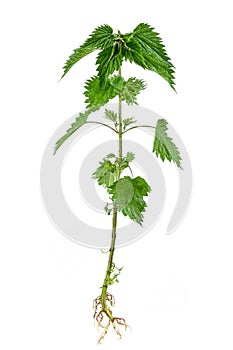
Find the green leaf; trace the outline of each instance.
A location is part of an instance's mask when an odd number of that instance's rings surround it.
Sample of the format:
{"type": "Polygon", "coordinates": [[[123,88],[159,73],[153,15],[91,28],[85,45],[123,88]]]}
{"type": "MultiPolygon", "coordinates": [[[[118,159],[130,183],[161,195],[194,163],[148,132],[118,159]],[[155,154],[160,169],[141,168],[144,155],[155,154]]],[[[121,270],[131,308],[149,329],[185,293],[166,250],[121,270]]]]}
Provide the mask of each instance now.
{"type": "Polygon", "coordinates": [[[130,63],[134,63],[133,62],[143,67],[144,68],[146,68],[146,64],[143,57],[142,53],[142,49],[140,45],[137,40],[137,39],[134,38],[134,34],[132,33],[128,34],[127,34],[124,36],[126,41],[125,44],[122,49],[122,53],[126,61],[129,60],[130,63]]]}
{"type": "Polygon", "coordinates": [[[110,158],[116,158],[116,155],[112,153],[109,153],[105,158],[109,159],[110,158]]]}
{"type": "Polygon", "coordinates": [[[125,159],[129,162],[132,162],[135,158],[135,154],[132,152],[127,152],[125,159]]]}
{"type": "Polygon", "coordinates": [[[117,75],[114,75],[114,76],[110,78],[110,82],[113,87],[119,92],[117,93],[121,93],[124,86],[124,80],[121,76],[117,75]]]}
{"type": "Polygon", "coordinates": [[[125,177],[118,180],[114,186],[114,192],[112,198],[112,199],[117,207],[118,210],[120,211],[130,204],[134,195],[134,187],[130,177],[125,176],[125,177]]]}
{"type": "Polygon", "coordinates": [[[123,268],[124,267],[118,268],[116,267],[114,263],[113,263],[110,269],[111,274],[110,275],[106,280],[107,285],[112,285],[116,282],[119,283],[118,277],[120,274],[123,268]]]}
{"type": "Polygon", "coordinates": [[[121,45],[120,47],[115,43],[114,42],[111,46],[107,47],[98,53],[96,64],[98,65],[97,69],[100,80],[102,86],[105,87],[105,86],[110,75],[116,71],[118,71],[122,64],[123,57],[121,49],[121,45]]]}
{"type": "Polygon", "coordinates": [[[118,210],[122,212],[124,216],[128,216],[134,221],[141,225],[143,220],[143,214],[147,205],[143,198],[144,196],[148,196],[148,194],[151,190],[150,186],[147,183],[144,179],[140,177],[132,178],[126,175],[125,177],[113,183],[113,184],[108,191],[112,195],[112,199],[118,210]]]}
{"type": "Polygon", "coordinates": [[[108,188],[109,187],[116,181],[117,175],[117,169],[116,164],[113,163],[109,160],[105,158],[104,158],[102,162],[99,163],[100,165],[93,174],[92,177],[92,178],[97,180],[98,184],[108,188]]]}
{"type": "Polygon", "coordinates": [[[83,113],[80,113],[78,117],[76,118],[74,123],[71,124],[71,126],[66,132],[56,143],[54,149],[54,155],[57,151],[66,140],[76,131],[82,126],[86,123],[88,118],[91,113],[99,109],[101,107],[99,106],[95,106],[95,107],[88,109],[83,113]]]}
{"type": "Polygon", "coordinates": [[[105,117],[106,119],[111,121],[115,123],[117,120],[117,113],[116,113],[113,111],[106,109],[105,110],[105,117]]]}
{"type": "Polygon", "coordinates": [[[158,33],[153,30],[155,29],[148,24],[144,23],[140,23],[133,31],[134,35],[137,39],[141,46],[143,50],[151,54],[156,56],[159,60],[163,60],[168,65],[173,66],[166,52],[165,47],[162,42],[162,39],[160,38],[158,33]]]}
{"type": "Polygon", "coordinates": [[[181,164],[181,157],[179,151],[177,147],[174,143],[172,139],[173,138],[168,137],[167,132],[167,126],[168,122],[164,119],[159,119],[157,123],[153,147],[153,152],[155,152],[157,157],[160,156],[160,157],[164,162],[165,158],[171,162],[171,160],[180,168],[182,169],[181,164]]]}
{"type": "Polygon", "coordinates": [[[163,62],[159,60],[153,55],[146,53],[143,54],[145,60],[147,69],[148,69],[157,73],[163,78],[167,81],[174,91],[175,91],[175,89],[174,84],[175,86],[174,77],[174,69],[170,66],[167,65],[163,62]]]}
{"type": "Polygon", "coordinates": [[[137,101],[136,97],[140,92],[146,88],[146,85],[144,81],[131,77],[125,83],[122,92],[122,100],[125,100],[127,104],[138,104],[137,101]]]}
{"type": "Polygon", "coordinates": [[[140,23],[133,31],[133,32],[125,35],[125,44],[123,48],[123,55],[125,59],[135,63],[145,69],[153,71],[157,73],[167,81],[175,91],[174,84],[175,86],[174,77],[174,67],[169,57],[166,52],[165,48],[159,35],[154,30],[151,26],[145,23],[140,23]]]}
{"type": "Polygon", "coordinates": [[[122,78],[118,76],[114,76],[110,79],[107,79],[104,88],[100,81],[100,78],[97,76],[93,76],[92,78],[86,81],[85,86],[86,91],[85,89],[84,95],[88,98],[84,101],[88,104],[87,105],[88,108],[93,107],[97,105],[104,105],[108,103],[110,99],[112,99],[118,95],[121,91],[123,84],[123,80],[122,78]]]}
{"type": "Polygon", "coordinates": [[[87,55],[91,53],[97,49],[103,49],[112,43],[113,37],[113,29],[109,26],[107,25],[103,25],[96,28],[89,37],[79,48],[75,49],[71,55],[70,55],[63,68],[64,72],[62,78],[66,75],[68,71],[72,68],[74,64],[87,55]]]}
{"type": "Polygon", "coordinates": [[[123,129],[125,130],[127,126],[131,125],[132,124],[136,123],[136,119],[135,121],[133,117],[129,118],[125,118],[123,121],[124,128],[123,129]]]}

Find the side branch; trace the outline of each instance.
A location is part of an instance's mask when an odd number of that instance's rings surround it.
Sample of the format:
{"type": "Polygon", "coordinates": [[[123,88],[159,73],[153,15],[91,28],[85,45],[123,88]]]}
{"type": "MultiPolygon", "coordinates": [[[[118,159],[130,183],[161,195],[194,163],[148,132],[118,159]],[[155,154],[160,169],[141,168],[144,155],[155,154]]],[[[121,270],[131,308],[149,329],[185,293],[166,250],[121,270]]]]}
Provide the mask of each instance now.
{"type": "Polygon", "coordinates": [[[99,122],[91,121],[87,121],[86,124],[88,123],[97,124],[104,126],[111,129],[113,131],[118,134],[118,131],[113,128],[107,124],[99,122]]]}
{"type": "Polygon", "coordinates": [[[140,126],[136,126],[129,128],[123,132],[121,133],[123,134],[133,129],[140,128],[142,128],[146,127],[156,129],[156,127],[148,125],[138,125],[140,126]]]}

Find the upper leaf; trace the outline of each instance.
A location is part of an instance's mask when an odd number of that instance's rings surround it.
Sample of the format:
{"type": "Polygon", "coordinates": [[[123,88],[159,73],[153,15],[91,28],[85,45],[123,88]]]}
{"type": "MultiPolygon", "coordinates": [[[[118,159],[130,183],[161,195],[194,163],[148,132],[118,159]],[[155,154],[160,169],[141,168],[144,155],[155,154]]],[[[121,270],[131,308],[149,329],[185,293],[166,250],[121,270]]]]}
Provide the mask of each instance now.
{"type": "Polygon", "coordinates": [[[179,151],[177,147],[174,143],[172,139],[173,138],[168,137],[167,132],[167,126],[168,122],[164,119],[159,119],[157,122],[155,135],[153,147],[153,152],[155,152],[157,157],[160,156],[160,157],[164,162],[165,158],[170,161],[172,160],[178,167],[182,169],[181,164],[181,157],[179,151]]]}
{"type": "Polygon", "coordinates": [[[124,55],[125,59],[135,63],[142,67],[142,68],[154,71],[166,80],[175,91],[174,84],[175,86],[174,77],[174,67],[170,59],[167,54],[161,38],[159,36],[154,30],[151,26],[145,23],[141,23],[135,28],[133,32],[125,35],[126,43],[124,47],[124,55]]]}
{"type": "Polygon", "coordinates": [[[145,23],[141,23],[134,29],[133,34],[134,32],[134,37],[137,38],[137,39],[141,46],[143,50],[150,54],[155,55],[158,59],[171,66],[173,66],[171,62],[169,57],[166,52],[165,47],[162,42],[162,39],[160,38],[158,33],[154,31],[154,28],[150,26],[151,25],[145,23]]]}
{"type": "Polygon", "coordinates": [[[122,92],[122,100],[125,100],[127,104],[137,104],[137,100],[136,97],[140,92],[142,90],[146,88],[146,85],[144,81],[140,79],[141,80],[134,78],[129,78],[125,83],[122,92]]]}
{"type": "Polygon", "coordinates": [[[73,66],[76,63],[81,59],[87,55],[91,53],[97,49],[102,49],[108,46],[112,42],[113,34],[113,30],[110,26],[106,25],[102,25],[102,26],[97,27],[91,34],[87,40],[78,48],[74,50],[72,54],[70,55],[63,68],[64,72],[62,77],[64,77],[67,73],[73,66]]]}
{"type": "Polygon", "coordinates": [[[127,62],[128,59],[131,63],[133,62],[143,67],[144,68],[146,68],[146,64],[142,55],[142,51],[141,46],[137,40],[138,39],[134,38],[134,34],[132,33],[124,35],[125,40],[125,44],[122,49],[122,52],[124,57],[127,62]]]}
{"type": "MultiPolygon", "coordinates": [[[[102,87],[105,87],[109,78],[114,72],[119,70],[124,59],[134,63],[146,69],[156,72],[167,81],[173,89],[175,84],[174,79],[174,67],[169,57],[166,52],[165,48],[159,35],[149,24],[141,23],[130,33],[126,34],[121,34],[118,30],[118,34],[113,34],[113,29],[107,25],[103,25],[96,28],[85,42],[79,48],[75,49],[73,53],[66,62],[65,66],[63,67],[64,71],[63,76],[70,70],[72,66],[82,58],[97,49],[101,50],[98,55],[96,60],[98,75],[102,87]]],[[[128,102],[132,104],[136,102],[128,102]]]]}
{"type": "Polygon", "coordinates": [[[71,126],[66,132],[56,143],[54,149],[54,155],[57,151],[66,140],[76,131],[82,126],[86,123],[88,118],[91,113],[99,109],[101,107],[96,107],[98,106],[89,109],[84,112],[85,113],[80,113],[78,117],[76,118],[74,123],[71,124],[71,126]]]}
{"type": "Polygon", "coordinates": [[[123,56],[121,50],[121,46],[117,45],[117,43],[113,42],[111,46],[106,47],[106,48],[99,52],[96,63],[98,65],[97,69],[101,84],[105,87],[107,81],[109,76],[114,72],[119,70],[122,64],[123,56]]]}

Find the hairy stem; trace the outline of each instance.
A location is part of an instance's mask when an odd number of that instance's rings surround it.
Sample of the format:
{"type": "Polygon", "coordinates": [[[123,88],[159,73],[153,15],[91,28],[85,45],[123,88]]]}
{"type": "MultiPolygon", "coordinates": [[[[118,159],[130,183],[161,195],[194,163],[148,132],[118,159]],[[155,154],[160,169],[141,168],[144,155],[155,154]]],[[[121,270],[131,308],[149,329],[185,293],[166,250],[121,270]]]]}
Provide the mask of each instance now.
{"type": "MultiPolygon", "coordinates": [[[[122,133],[123,135],[122,126],[122,96],[123,95],[119,94],[118,112],[119,132],[119,160],[121,160],[122,156],[122,133]]],[[[119,69],[119,76],[121,76],[121,69],[119,69]]],[[[119,165],[119,179],[120,177],[120,163],[119,165]]]]}
{"type": "MultiPolygon", "coordinates": [[[[97,322],[98,327],[104,328],[97,343],[100,344],[104,338],[107,333],[109,328],[111,325],[116,333],[120,340],[121,334],[119,327],[123,326],[126,330],[128,326],[126,323],[124,318],[116,317],[113,316],[111,308],[115,303],[114,296],[108,292],[108,286],[115,282],[114,275],[116,279],[119,273],[116,275],[115,270],[115,265],[113,261],[114,255],[116,238],[117,222],[117,207],[113,204],[112,231],[111,244],[109,250],[109,255],[107,267],[103,284],[101,288],[101,294],[94,300],[93,305],[95,312],[94,317],[97,322]],[[107,323],[105,322],[107,317],[107,323]]],[[[119,180],[121,175],[122,151],[122,137],[123,133],[122,122],[122,96],[123,95],[119,94],[118,113],[118,124],[117,122],[118,130],[116,130],[118,137],[118,147],[117,170],[117,180],[119,180]]],[[[121,70],[117,73],[121,76],[121,70]]],[[[120,272],[121,269],[116,269],[120,272]]]]}
{"type": "MultiPolygon", "coordinates": [[[[114,205],[113,209],[112,228],[112,232],[111,245],[109,251],[109,256],[107,268],[103,285],[102,286],[101,300],[103,308],[104,311],[111,321],[113,321],[113,317],[111,311],[108,306],[107,303],[107,295],[108,283],[114,265],[113,260],[114,253],[115,249],[116,236],[117,220],[117,209],[114,205]]],[[[118,134],[118,152],[119,160],[117,174],[117,180],[120,179],[121,171],[121,162],[120,164],[122,157],[122,133],[123,135],[122,126],[122,97],[120,93],[119,95],[118,112],[118,123],[119,127],[118,134]]],[[[118,73],[120,77],[121,75],[121,68],[118,73]]]]}
{"type": "Polygon", "coordinates": [[[107,303],[107,295],[108,283],[112,270],[113,263],[113,259],[115,247],[116,236],[117,218],[117,212],[116,208],[113,208],[112,228],[112,234],[111,245],[109,251],[109,256],[107,268],[105,277],[104,282],[102,286],[101,299],[103,310],[109,318],[112,322],[113,321],[113,317],[111,311],[108,306],[107,303]]]}

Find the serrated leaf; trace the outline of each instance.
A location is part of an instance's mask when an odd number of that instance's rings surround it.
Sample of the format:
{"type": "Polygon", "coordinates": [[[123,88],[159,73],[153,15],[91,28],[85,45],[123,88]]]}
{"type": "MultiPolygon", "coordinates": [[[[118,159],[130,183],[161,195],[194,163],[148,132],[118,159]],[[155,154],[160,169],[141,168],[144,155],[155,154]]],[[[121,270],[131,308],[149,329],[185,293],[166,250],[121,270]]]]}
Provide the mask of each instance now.
{"type": "Polygon", "coordinates": [[[170,161],[170,162],[173,161],[178,167],[182,169],[181,164],[181,157],[178,149],[171,138],[167,135],[167,129],[168,122],[164,119],[159,119],[157,122],[155,135],[153,147],[153,152],[155,152],[157,157],[158,157],[159,155],[163,162],[166,159],[170,161]]]}
{"type": "Polygon", "coordinates": [[[108,191],[112,195],[112,199],[118,210],[122,212],[124,216],[128,216],[134,221],[141,225],[143,220],[143,214],[147,205],[143,198],[144,196],[148,196],[148,194],[151,190],[150,186],[147,183],[144,179],[140,177],[132,178],[128,176],[125,177],[117,181],[112,185],[108,191]]]}
{"type": "Polygon", "coordinates": [[[166,52],[165,48],[159,35],[154,30],[151,26],[145,23],[140,23],[133,31],[132,33],[126,34],[124,36],[125,40],[125,44],[123,47],[123,55],[125,59],[135,63],[145,69],[153,71],[157,73],[167,81],[175,91],[174,84],[175,86],[174,77],[174,67],[171,61],[166,52]]]}
{"type": "Polygon", "coordinates": [[[163,78],[167,81],[174,91],[175,91],[175,89],[174,84],[175,86],[174,77],[174,68],[165,64],[165,63],[157,59],[156,56],[144,52],[143,54],[146,64],[147,69],[148,69],[157,73],[163,78]]]}
{"type": "Polygon", "coordinates": [[[104,88],[100,81],[100,78],[97,76],[93,76],[92,78],[86,81],[85,86],[86,91],[85,89],[84,95],[88,98],[84,101],[87,103],[87,107],[90,108],[97,105],[104,105],[108,103],[108,102],[119,94],[121,90],[121,87],[123,84],[122,78],[117,76],[113,76],[111,79],[107,79],[104,88]]]}
{"type": "Polygon", "coordinates": [[[134,77],[130,78],[125,82],[122,92],[122,100],[125,100],[127,104],[138,104],[137,101],[136,97],[140,92],[146,88],[146,85],[144,81],[139,79],[133,78],[134,77]]]}
{"type": "Polygon", "coordinates": [[[113,40],[113,30],[110,26],[106,25],[103,25],[96,28],[89,37],[79,48],[75,49],[71,55],[70,55],[63,68],[64,72],[62,76],[62,79],[73,66],[75,64],[81,59],[87,55],[91,53],[97,49],[103,49],[107,46],[111,44],[113,40]]]}
{"type": "Polygon", "coordinates": [[[161,38],[160,39],[159,33],[155,32],[153,27],[146,23],[140,23],[133,31],[134,35],[137,39],[141,45],[141,46],[145,51],[154,55],[160,60],[162,60],[167,64],[173,66],[167,54],[161,38]]]}
{"type": "Polygon", "coordinates": [[[117,119],[117,113],[116,113],[113,111],[106,109],[105,110],[105,116],[104,114],[105,119],[109,120],[115,123],[117,119]]]}
{"type": "Polygon", "coordinates": [[[96,179],[99,185],[102,185],[107,188],[111,186],[116,180],[117,176],[116,164],[112,163],[110,160],[104,159],[101,163],[100,161],[100,165],[93,174],[91,178],[96,179]]]}
{"type": "Polygon", "coordinates": [[[120,47],[114,43],[111,46],[107,47],[98,53],[96,64],[98,65],[97,69],[101,84],[104,87],[110,75],[116,71],[118,71],[122,64],[123,56],[121,51],[121,47],[120,47]]]}
{"type": "Polygon", "coordinates": [[[144,68],[157,72],[160,76],[167,80],[171,87],[174,89],[175,82],[174,81],[174,67],[171,60],[167,54],[164,46],[162,40],[157,32],[155,32],[153,27],[145,23],[141,23],[133,30],[134,36],[141,48],[141,53],[144,59],[144,63],[140,65],[144,68]]]}
{"type": "Polygon", "coordinates": [[[130,63],[134,63],[133,62],[143,67],[144,68],[146,68],[146,65],[143,58],[141,46],[135,38],[133,33],[129,33],[131,34],[127,34],[124,36],[126,41],[125,44],[122,49],[122,53],[126,61],[129,60],[130,63]]]}
{"type": "Polygon", "coordinates": [[[101,107],[99,106],[95,106],[95,107],[88,109],[83,113],[81,112],[78,117],[76,117],[75,121],[71,125],[71,126],[66,132],[56,143],[54,149],[54,154],[55,154],[62,144],[82,126],[86,123],[88,118],[91,113],[99,109],[101,107]]]}
{"type": "Polygon", "coordinates": [[[118,75],[114,75],[114,76],[110,78],[110,84],[119,92],[117,93],[121,93],[124,86],[124,82],[125,83],[123,78],[122,77],[118,75]]]}
{"type": "Polygon", "coordinates": [[[132,124],[136,123],[136,119],[135,121],[133,117],[131,118],[126,118],[122,121],[124,126],[124,131],[126,128],[126,127],[132,124]]]}
{"type": "Polygon", "coordinates": [[[116,155],[112,153],[110,153],[104,158],[108,158],[106,159],[111,158],[116,158],[116,155]]]}
{"type": "Polygon", "coordinates": [[[135,158],[135,154],[132,152],[127,152],[125,159],[129,162],[132,162],[135,158]]]}
{"type": "Polygon", "coordinates": [[[125,177],[118,180],[114,186],[114,192],[112,198],[113,201],[118,210],[120,211],[122,210],[129,205],[130,201],[131,202],[134,195],[134,187],[132,181],[130,177],[125,176],[125,177]]]}

